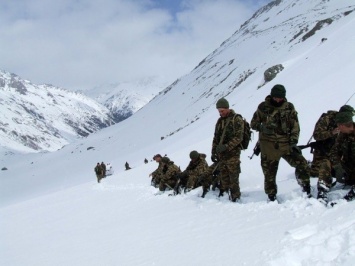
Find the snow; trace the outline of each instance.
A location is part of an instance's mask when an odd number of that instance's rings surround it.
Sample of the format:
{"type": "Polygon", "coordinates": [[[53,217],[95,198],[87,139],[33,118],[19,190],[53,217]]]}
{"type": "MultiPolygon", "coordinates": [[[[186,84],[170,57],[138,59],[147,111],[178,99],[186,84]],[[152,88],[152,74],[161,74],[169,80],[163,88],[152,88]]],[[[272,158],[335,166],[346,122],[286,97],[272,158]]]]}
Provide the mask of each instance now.
{"type": "MultiPolygon", "coordinates": [[[[355,20],[352,14],[324,29],[329,32],[327,43],[321,44],[311,40],[293,47],[281,49],[277,63],[287,62],[285,69],[275,80],[257,90],[262,78],[262,69],[258,70],[236,89],[231,91],[225,83],[218,87],[218,76],[228,72],[225,67],[214,77],[217,68],[208,67],[231,58],[233,38],[208,58],[210,66],[196,68],[190,75],[182,77],[176,85],[158,96],[129,119],[66,146],[53,153],[22,154],[1,150],[0,163],[9,170],[0,172],[0,265],[22,266],[73,265],[268,265],[276,266],[297,265],[353,265],[355,257],[355,202],[340,201],[333,207],[326,207],[315,199],[317,178],[311,178],[313,198],[308,199],[301,191],[294,177],[294,169],[281,160],[277,176],[279,204],[275,202],[268,203],[263,188],[263,176],[260,165],[260,156],[249,159],[257,139],[256,133],[248,150],[242,152],[240,183],[242,194],[241,203],[231,203],[227,197],[217,198],[218,191],[211,191],[203,198],[199,197],[203,190],[199,187],[187,194],[170,197],[168,192],[161,195],[154,195],[158,190],[150,185],[149,174],[158,166],[151,159],[155,153],[166,154],[183,170],[188,164],[190,150],[206,153],[209,159],[214,127],[219,115],[214,106],[215,99],[230,92],[227,97],[233,109],[250,120],[257,106],[265,97],[275,83],[285,84],[289,101],[295,104],[301,125],[300,144],[305,144],[311,135],[314,125],[321,113],[331,109],[337,110],[345,103],[355,106],[352,87],[355,81],[353,73],[355,58],[353,46],[355,20]],[[116,172],[97,183],[94,171],[96,162],[110,162],[116,172]],[[200,95],[214,86],[213,97],[200,95]],[[132,170],[124,171],[124,165],[127,160],[132,170]],[[144,164],[144,158],[149,160],[149,164],[144,164]]],[[[257,59],[250,57],[248,66],[272,66],[268,52],[258,52],[257,59]]],[[[330,192],[330,199],[335,200],[342,198],[348,190],[338,189],[330,192]]],[[[350,2],[331,1],[335,9],[350,2]]],[[[276,44],[285,37],[275,32],[276,44]]],[[[303,153],[307,159],[313,158],[307,149],[303,153]]],[[[245,44],[257,47],[256,41],[245,44]]]]}

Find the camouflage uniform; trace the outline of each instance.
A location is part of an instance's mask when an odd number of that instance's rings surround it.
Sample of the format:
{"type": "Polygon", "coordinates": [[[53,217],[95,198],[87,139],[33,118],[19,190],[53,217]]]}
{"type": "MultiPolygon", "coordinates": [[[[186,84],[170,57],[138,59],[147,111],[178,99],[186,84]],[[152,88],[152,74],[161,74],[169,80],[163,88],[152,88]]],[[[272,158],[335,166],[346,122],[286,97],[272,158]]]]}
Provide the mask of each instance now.
{"type": "Polygon", "coordinates": [[[158,165],[158,168],[153,172],[152,172],[151,176],[152,174],[152,181],[151,181],[154,186],[158,187],[161,179],[161,178],[163,167],[163,163],[160,161],[158,165]]]}
{"type": "Polygon", "coordinates": [[[349,134],[340,133],[337,138],[335,143],[331,150],[330,154],[330,158],[332,165],[341,165],[345,171],[346,175],[346,183],[350,185],[355,185],[355,131],[349,134]]]}
{"type": "Polygon", "coordinates": [[[220,187],[220,195],[222,195],[224,191],[230,191],[231,195],[231,200],[235,201],[240,198],[241,195],[239,183],[239,174],[241,173],[240,164],[240,157],[241,149],[240,144],[243,138],[244,124],[242,117],[236,114],[231,108],[228,117],[220,117],[217,122],[215,128],[214,136],[212,146],[212,155],[218,154],[219,165],[221,186],[220,187]],[[226,150],[217,154],[217,146],[221,144],[226,145],[226,150]],[[223,133],[225,126],[226,130],[222,143],[220,143],[223,133]]]}
{"type": "Polygon", "coordinates": [[[184,172],[186,171],[187,175],[187,183],[186,188],[189,190],[196,188],[198,185],[199,176],[200,176],[208,170],[208,165],[205,159],[207,155],[203,154],[199,154],[199,157],[195,160],[191,160],[189,164],[184,172]]]}
{"type": "Polygon", "coordinates": [[[339,112],[335,111],[329,111],[323,114],[322,115],[317,122],[314,129],[313,136],[317,143],[320,148],[315,148],[313,151],[313,159],[311,167],[311,176],[319,177],[317,186],[319,190],[324,189],[328,190],[331,186],[332,182],[331,166],[330,159],[330,151],[335,142],[336,137],[333,133],[334,129],[336,129],[337,125],[335,122],[335,115],[339,112]]]}
{"type": "Polygon", "coordinates": [[[165,191],[166,187],[174,188],[176,184],[178,174],[182,172],[181,171],[179,167],[175,165],[173,161],[172,161],[167,157],[163,157],[161,162],[163,163],[163,166],[161,174],[161,179],[159,185],[159,189],[161,192],[165,191]]]}
{"type": "Polygon", "coordinates": [[[95,171],[97,178],[99,184],[100,182],[103,177],[103,171],[102,167],[98,162],[96,166],[94,169],[94,170],[95,171]]]}
{"type": "Polygon", "coordinates": [[[216,184],[219,183],[219,179],[217,175],[217,171],[219,174],[218,165],[219,165],[218,162],[215,162],[206,169],[204,173],[201,174],[199,178],[199,182],[203,188],[203,192],[202,196],[203,198],[210,189],[211,185],[213,185],[212,189],[215,190],[215,187],[219,186],[216,184]]]}
{"type": "Polygon", "coordinates": [[[288,102],[284,97],[284,102],[278,106],[273,105],[270,94],[258,107],[256,112],[254,114],[251,123],[251,128],[259,132],[259,137],[261,153],[261,164],[264,175],[264,189],[269,198],[275,200],[277,192],[276,176],[280,159],[283,158],[293,167],[295,167],[299,175],[297,180],[299,184],[308,195],[310,192],[310,183],[309,168],[307,162],[295,145],[297,144],[300,130],[297,113],[292,103],[288,102]]]}

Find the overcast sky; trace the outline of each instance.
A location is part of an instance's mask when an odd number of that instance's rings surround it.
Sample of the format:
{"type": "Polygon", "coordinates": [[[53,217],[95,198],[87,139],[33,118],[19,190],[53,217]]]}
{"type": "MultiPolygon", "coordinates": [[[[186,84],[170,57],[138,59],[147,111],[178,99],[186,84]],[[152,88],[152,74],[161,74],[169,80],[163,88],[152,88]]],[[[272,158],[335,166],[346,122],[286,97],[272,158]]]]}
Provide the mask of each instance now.
{"type": "Polygon", "coordinates": [[[89,89],[101,84],[132,80],[150,76],[160,76],[170,82],[188,73],[203,59],[234,33],[255,11],[272,0],[102,0],[10,0],[0,0],[0,69],[14,73],[37,84],[48,83],[69,89],[89,89]]]}

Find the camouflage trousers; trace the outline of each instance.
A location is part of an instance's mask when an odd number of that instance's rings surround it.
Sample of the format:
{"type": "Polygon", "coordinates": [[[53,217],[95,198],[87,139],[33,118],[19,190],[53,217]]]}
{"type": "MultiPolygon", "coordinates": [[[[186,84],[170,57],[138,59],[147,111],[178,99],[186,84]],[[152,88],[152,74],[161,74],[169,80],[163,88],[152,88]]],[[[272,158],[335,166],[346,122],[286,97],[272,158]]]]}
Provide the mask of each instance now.
{"type": "Polygon", "coordinates": [[[194,175],[189,175],[187,179],[187,182],[186,187],[192,189],[196,188],[198,185],[198,177],[194,175]]]}
{"type": "Polygon", "coordinates": [[[161,179],[159,185],[159,190],[161,191],[165,191],[165,190],[168,186],[169,190],[170,188],[174,188],[176,184],[177,180],[173,178],[168,179],[162,178],[161,179]]]}
{"type": "Polygon", "coordinates": [[[309,174],[310,170],[306,160],[301,153],[295,151],[291,152],[289,150],[279,154],[279,158],[269,159],[267,155],[262,150],[261,157],[261,165],[264,176],[264,189],[265,193],[269,195],[271,194],[276,195],[277,193],[276,175],[277,173],[280,159],[282,158],[291,166],[295,168],[298,174],[297,181],[299,185],[303,188],[308,186],[310,186],[310,176],[309,174]]]}
{"type": "Polygon", "coordinates": [[[327,160],[329,161],[329,155],[321,153],[320,151],[316,150],[314,150],[313,154],[313,158],[310,171],[310,176],[315,177],[319,177],[320,173],[320,169],[325,166],[323,165],[326,159],[327,160]]]}
{"type": "Polygon", "coordinates": [[[332,183],[332,168],[330,160],[326,158],[319,160],[318,164],[319,168],[319,174],[318,181],[317,185],[318,189],[322,188],[326,190],[327,190],[331,187],[332,183]]]}
{"type": "Polygon", "coordinates": [[[209,166],[207,170],[199,177],[199,182],[202,187],[203,187],[203,190],[209,190],[211,185],[212,185],[213,177],[213,173],[216,169],[218,167],[218,163],[214,162],[213,164],[209,166]]]}
{"type": "Polygon", "coordinates": [[[239,183],[239,176],[241,172],[240,165],[240,161],[239,156],[233,156],[229,158],[224,158],[219,161],[219,169],[220,171],[219,176],[221,184],[220,186],[220,190],[223,191],[230,191],[231,200],[240,198],[241,195],[239,183]]]}

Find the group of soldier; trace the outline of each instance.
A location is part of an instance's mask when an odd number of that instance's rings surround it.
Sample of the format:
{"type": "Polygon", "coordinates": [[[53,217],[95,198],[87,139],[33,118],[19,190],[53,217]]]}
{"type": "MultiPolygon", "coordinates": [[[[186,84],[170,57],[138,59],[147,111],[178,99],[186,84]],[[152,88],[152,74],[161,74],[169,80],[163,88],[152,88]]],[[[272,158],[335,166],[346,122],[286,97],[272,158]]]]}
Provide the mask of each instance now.
{"type": "Polygon", "coordinates": [[[95,171],[98,183],[100,183],[101,179],[105,178],[106,176],[106,166],[103,161],[101,164],[98,162],[94,169],[94,171],[95,171]]]}
{"type": "MultiPolygon", "coordinates": [[[[278,84],[271,89],[271,93],[258,106],[250,123],[251,128],[259,133],[258,145],[253,150],[258,149],[261,154],[261,166],[264,176],[264,189],[269,201],[277,200],[277,188],[276,177],[281,157],[290,165],[295,168],[297,182],[307,197],[311,197],[310,177],[318,177],[317,190],[317,198],[321,201],[328,202],[327,194],[333,184],[333,176],[342,184],[351,186],[350,190],[344,198],[351,201],[355,196],[355,125],[353,121],[354,109],[348,105],[344,105],[337,111],[328,111],[321,116],[316,124],[313,134],[315,141],[311,143],[313,155],[311,166],[302,154],[301,148],[298,144],[300,129],[297,111],[292,103],[287,100],[285,86],[278,84]]],[[[159,165],[157,169],[149,175],[152,179],[152,185],[159,188],[159,193],[163,193],[167,189],[173,190],[175,195],[202,186],[203,191],[202,198],[211,189],[219,188],[219,198],[227,193],[231,202],[239,202],[241,195],[239,181],[239,176],[241,172],[240,163],[240,155],[243,148],[241,144],[243,140],[244,124],[242,116],[229,107],[229,102],[224,98],[217,100],[216,107],[220,116],[216,123],[211,152],[211,159],[213,163],[210,167],[206,161],[206,155],[195,151],[190,152],[190,163],[183,171],[167,157],[157,154],[153,158],[159,165]]]]}

